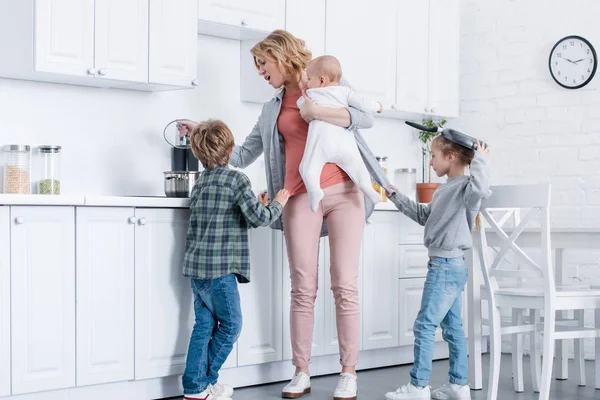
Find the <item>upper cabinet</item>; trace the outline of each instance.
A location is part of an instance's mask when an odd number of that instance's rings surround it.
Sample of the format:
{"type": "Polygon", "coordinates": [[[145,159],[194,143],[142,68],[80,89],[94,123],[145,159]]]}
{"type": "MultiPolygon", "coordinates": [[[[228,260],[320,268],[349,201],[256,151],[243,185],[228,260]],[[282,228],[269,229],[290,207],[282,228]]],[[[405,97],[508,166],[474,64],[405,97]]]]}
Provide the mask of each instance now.
{"type": "Polygon", "coordinates": [[[395,103],[396,63],[395,53],[396,39],[396,0],[349,1],[345,0],[327,0],[326,19],[325,52],[339,59],[344,76],[354,88],[360,94],[381,102],[387,110],[395,103]]]}
{"type": "Polygon", "coordinates": [[[3,61],[0,65],[0,77],[102,87],[125,87],[133,89],[148,90],[176,87],[193,87],[196,71],[196,0],[58,0],[24,0],[0,2],[0,49],[3,55],[3,61]],[[185,79],[173,80],[172,75],[185,76],[185,79]]]}
{"type": "Polygon", "coordinates": [[[312,52],[313,57],[317,57],[325,54],[326,6],[326,0],[286,0],[286,12],[285,29],[297,37],[304,40],[308,49],[312,52]]]}

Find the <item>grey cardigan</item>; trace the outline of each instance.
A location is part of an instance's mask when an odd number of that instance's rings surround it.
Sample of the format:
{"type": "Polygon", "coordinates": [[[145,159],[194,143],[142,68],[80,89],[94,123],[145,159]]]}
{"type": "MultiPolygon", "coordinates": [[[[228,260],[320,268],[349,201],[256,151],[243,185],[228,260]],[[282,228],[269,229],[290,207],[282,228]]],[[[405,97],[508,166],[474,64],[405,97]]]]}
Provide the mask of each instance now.
{"type": "MultiPolygon", "coordinates": [[[[284,90],[281,90],[268,102],[263,105],[262,111],[252,131],[240,146],[235,146],[229,163],[236,168],[244,168],[250,165],[263,153],[265,154],[265,168],[267,183],[267,188],[270,198],[274,198],[275,194],[284,187],[285,173],[285,153],[281,137],[278,131],[276,123],[280,112],[284,90]]],[[[374,119],[372,115],[365,113],[349,106],[348,110],[351,115],[351,124],[347,129],[354,132],[360,153],[373,180],[383,187],[389,186],[389,182],[380,165],[357,129],[366,129],[372,127],[374,119]]],[[[374,209],[374,205],[365,195],[365,209],[367,218],[371,215],[374,209]]],[[[272,224],[270,228],[283,230],[281,218],[272,224]]],[[[322,229],[321,236],[327,236],[327,228],[324,220],[322,229]]],[[[341,84],[348,86],[343,79],[341,84]]]]}

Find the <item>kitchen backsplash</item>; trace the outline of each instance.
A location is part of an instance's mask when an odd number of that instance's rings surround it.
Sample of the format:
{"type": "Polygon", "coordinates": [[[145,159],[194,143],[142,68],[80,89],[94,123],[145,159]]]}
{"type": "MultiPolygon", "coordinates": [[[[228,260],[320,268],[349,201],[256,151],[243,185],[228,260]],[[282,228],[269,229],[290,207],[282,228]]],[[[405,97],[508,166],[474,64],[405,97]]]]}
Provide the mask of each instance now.
{"type": "MultiPolygon", "coordinates": [[[[151,93],[90,88],[74,86],[0,79],[0,144],[57,144],[62,146],[61,193],[66,194],[130,195],[163,195],[163,171],[170,169],[170,146],[163,140],[162,131],[167,123],[176,118],[189,118],[193,119],[220,118],[230,125],[239,144],[250,132],[261,110],[261,105],[240,102],[239,42],[206,36],[198,36],[199,64],[199,87],[194,90],[151,93]]],[[[415,133],[398,120],[377,118],[375,128],[362,132],[376,155],[387,155],[391,180],[396,167],[419,167],[419,151],[415,133]]],[[[245,171],[253,181],[257,189],[263,186],[262,169],[258,161],[245,171]]],[[[32,180],[39,178],[37,148],[33,152],[32,180]]]]}

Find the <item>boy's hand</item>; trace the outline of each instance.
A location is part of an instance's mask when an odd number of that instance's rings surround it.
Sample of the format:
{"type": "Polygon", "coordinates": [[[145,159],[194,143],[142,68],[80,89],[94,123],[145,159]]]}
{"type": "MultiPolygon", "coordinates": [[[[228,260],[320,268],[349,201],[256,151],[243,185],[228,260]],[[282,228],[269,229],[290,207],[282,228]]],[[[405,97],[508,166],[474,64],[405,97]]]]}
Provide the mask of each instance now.
{"type": "Polygon", "coordinates": [[[195,122],[187,120],[179,120],[176,125],[178,130],[179,134],[180,137],[189,136],[191,132],[197,124],[195,122]]]}
{"type": "MultiPolygon", "coordinates": [[[[398,190],[399,189],[392,185],[387,186],[387,188],[393,192],[397,192],[398,190]]],[[[386,189],[385,195],[389,198],[391,197],[391,195],[386,189]]]]}
{"type": "Polygon", "coordinates": [[[287,189],[281,189],[277,194],[274,199],[274,201],[279,203],[284,207],[288,201],[290,195],[287,189]]]}
{"type": "Polygon", "coordinates": [[[269,199],[268,194],[266,191],[261,193],[258,196],[258,198],[262,205],[266,207],[269,203],[269,199]]]}
{"type": "Polygon", "coordinates": [[[485,145],[485,147],[478,139],[477,142],[477,151],[480,155],[485,156],[489,154],[489,146],[485,145]]]}

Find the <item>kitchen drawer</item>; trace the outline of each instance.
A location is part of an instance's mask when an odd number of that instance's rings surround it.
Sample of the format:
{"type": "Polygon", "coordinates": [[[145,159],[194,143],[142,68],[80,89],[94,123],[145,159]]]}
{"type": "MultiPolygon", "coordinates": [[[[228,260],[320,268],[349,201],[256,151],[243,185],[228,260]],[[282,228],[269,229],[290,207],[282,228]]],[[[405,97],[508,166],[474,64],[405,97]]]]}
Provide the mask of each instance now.
{"type": "Polygon", "coordinates": [[[418,224],[414,221],[399,212],[399,244],[424,244],[424,227],[418,224]]]}
{"type": "Polygon", "coordinates": [[[405,278],[421,278],[426,276],[427,272],[427,267],[429,259],[427,249],[421,244],[417,244],[415,245],[400,245],[399,247],[398,266],[400,279],[405,278]]]}

